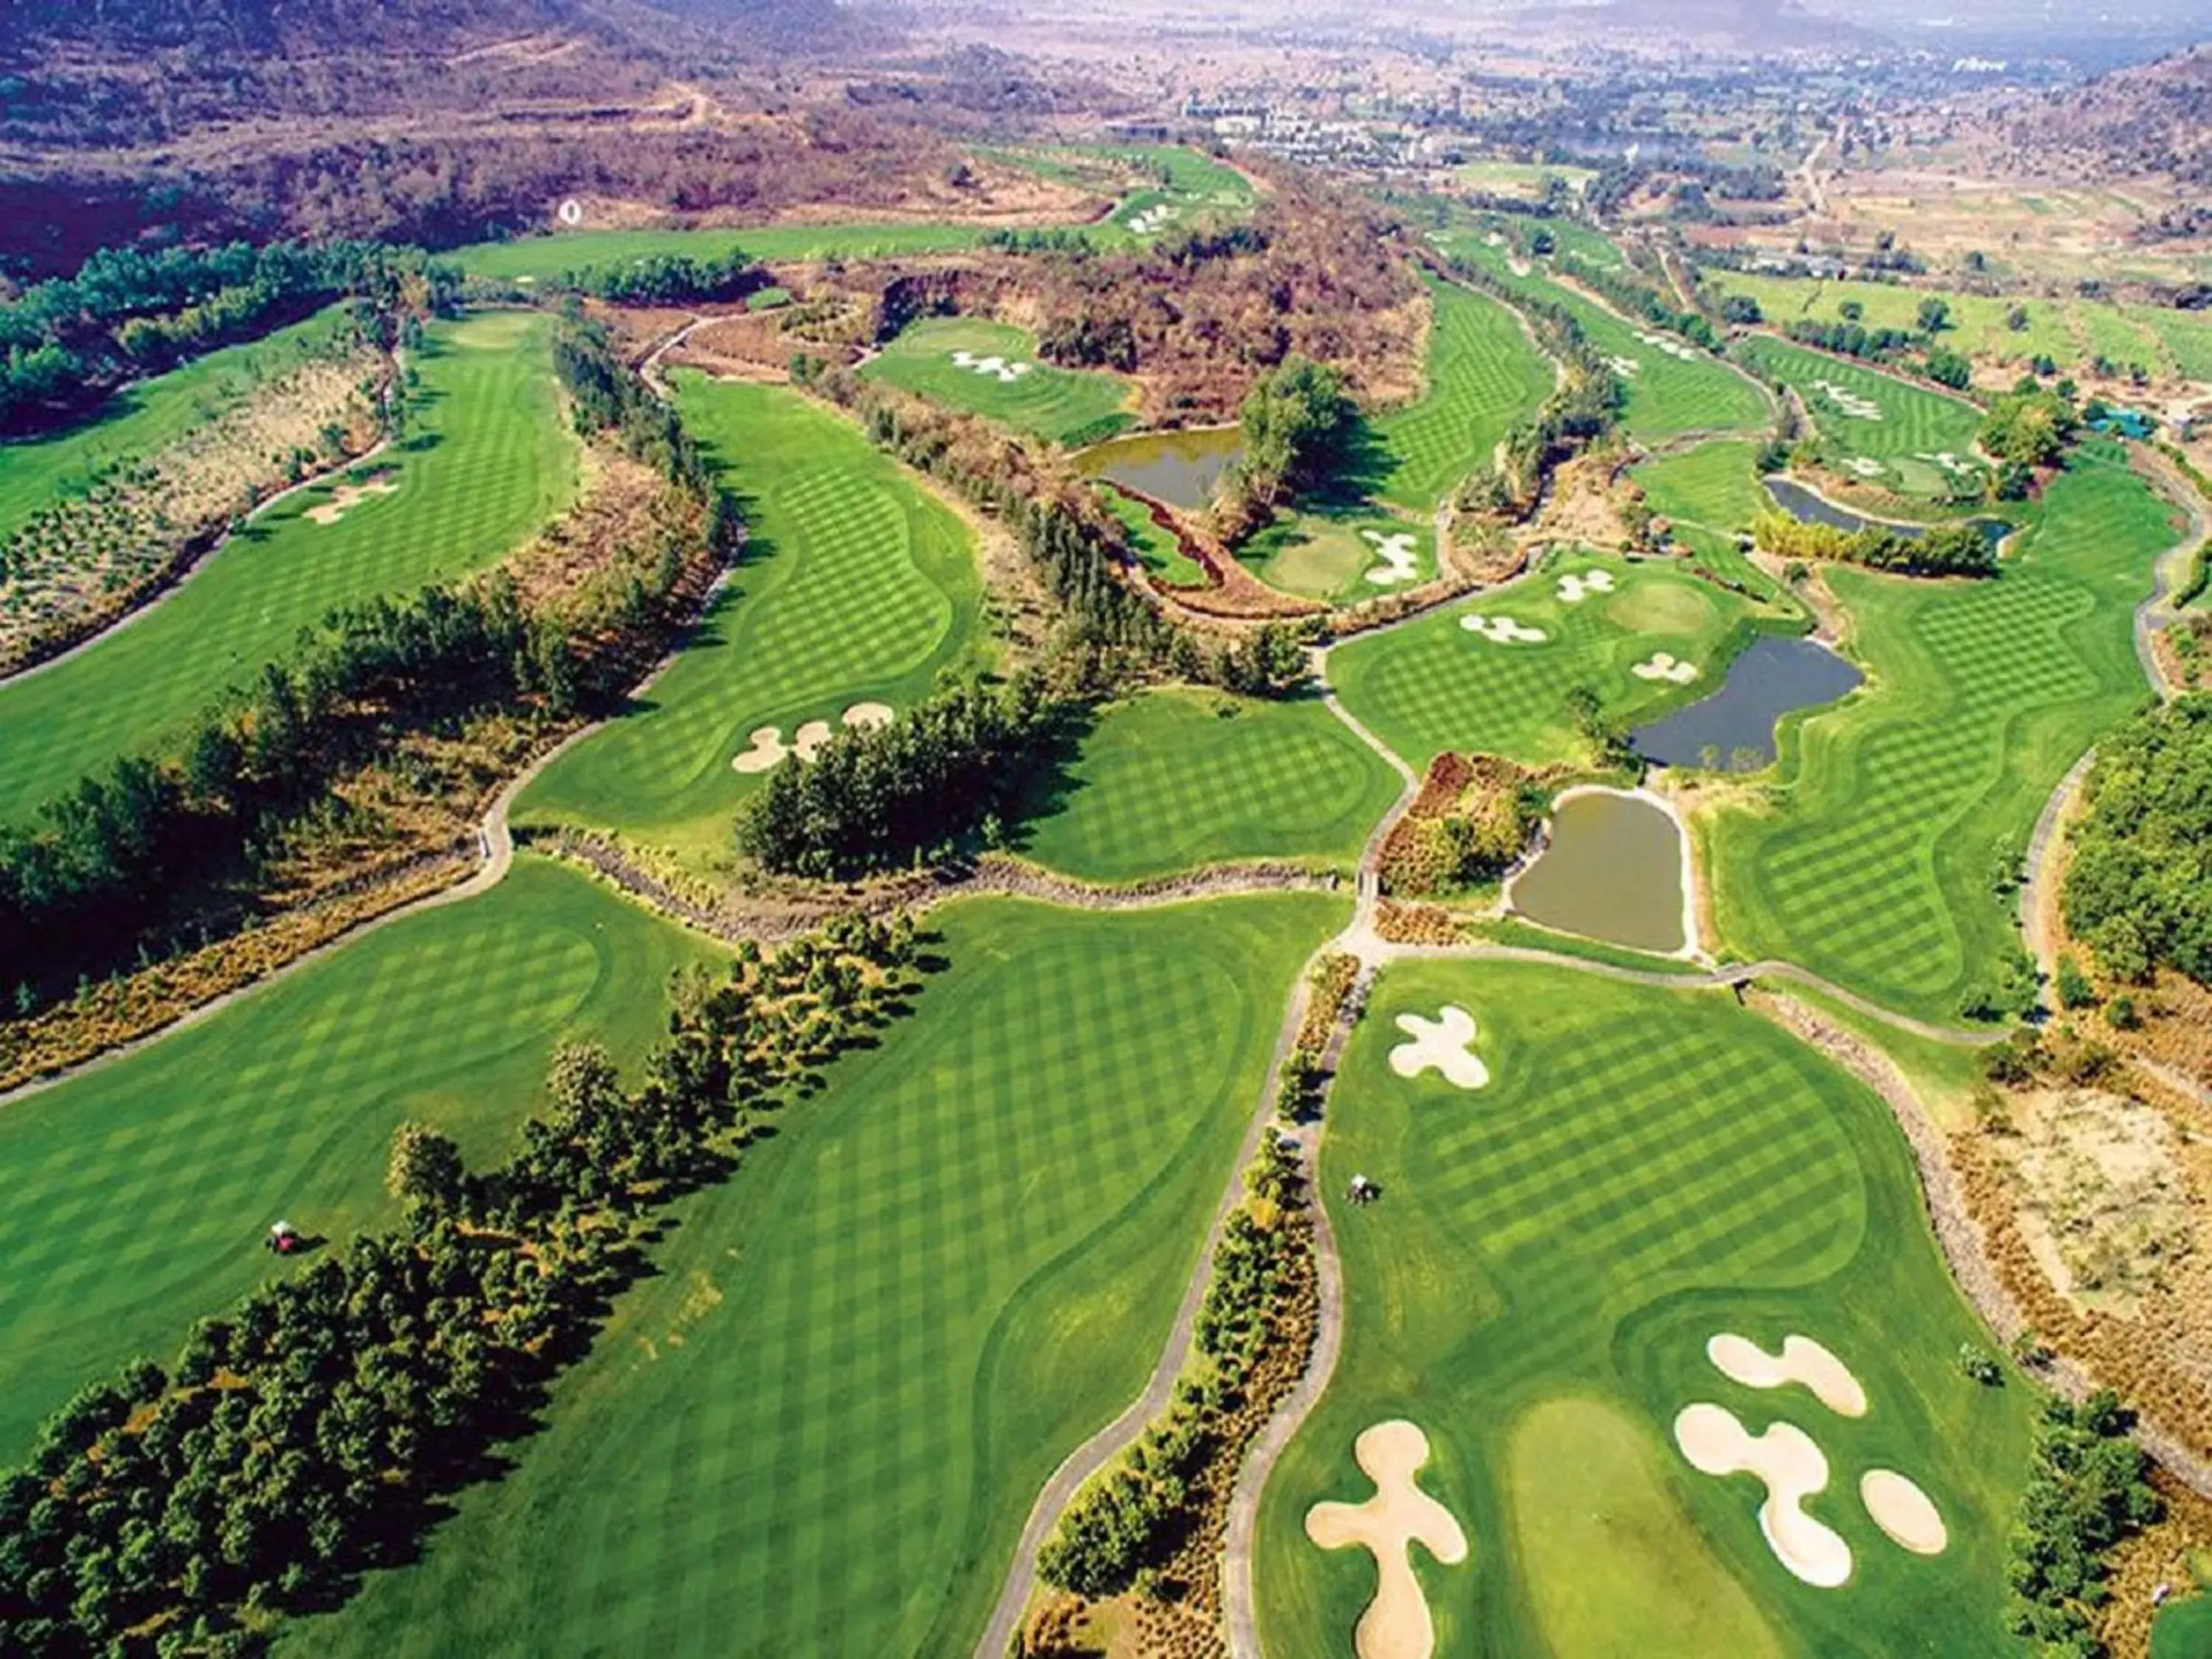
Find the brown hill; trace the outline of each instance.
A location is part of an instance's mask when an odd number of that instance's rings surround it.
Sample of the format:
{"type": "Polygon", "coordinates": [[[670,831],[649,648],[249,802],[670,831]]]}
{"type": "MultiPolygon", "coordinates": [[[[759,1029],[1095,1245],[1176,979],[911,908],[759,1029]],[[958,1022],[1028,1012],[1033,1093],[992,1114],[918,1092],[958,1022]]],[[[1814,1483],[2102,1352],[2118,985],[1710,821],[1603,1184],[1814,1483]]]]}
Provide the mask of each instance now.
{"type": "Polygon", "coordinates": [[[2063,178],[2104,180],[2117,176],[2165,175],[2184,184],[2212,185],[2212,45],[2205,45],[2154,62],[2118,70],[2073,88],[2001,101],[1989,109],[1984,122],[1994,163],[2006,169],[2063,178]]]}

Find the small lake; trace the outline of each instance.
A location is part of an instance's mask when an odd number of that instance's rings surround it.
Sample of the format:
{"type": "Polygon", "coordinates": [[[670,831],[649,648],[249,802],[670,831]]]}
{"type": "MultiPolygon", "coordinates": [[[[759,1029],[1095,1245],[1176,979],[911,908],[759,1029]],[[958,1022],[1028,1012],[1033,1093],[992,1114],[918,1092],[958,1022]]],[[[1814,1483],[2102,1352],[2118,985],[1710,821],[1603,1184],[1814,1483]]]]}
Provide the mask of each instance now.
{"type": "MultiPolygon", "coordinates": [[[[1763,481],[1776,501],[1800,522],[1825,524],[1853,534],[1873,525],[1895,532],[1909,539],[1917,539],[1925,532],[1924,526],[1873,519],[1834,503],[1806,485],[1782,475],[1769,475],[1763,481]]],[[[2014,526],[2002,519],[1978,517],[1963,521],[1978,531],[1994,545],[2011,533],[2014,526]]]]}
{"type": "Polygon", "coordinates": [[[1592,787],[1567,791],[1554,805],[1548,843],[1535,861],[1510,882],[1505,896],[1510,910],[1545,927],[1663,955],[1680,951],[1686,945],[1682,834],[1671,813],[1646,795],[1592,787]]]}
{"type": "Polygon", "coordinates": [[[1814,640],[1762,634],[1732,662],[1723,684],[1710,696],[1632,731],[1630,740],[1638,752],[1660,765],[1753,771],[1776,758],[1776,725],[1789,711],[1833,702],[1863,682],[1856,666],[1814,640]]]}
{"type": "Polygon", "coordinates": [[[1081,451],[1074,459],[1079,471],[1183,510],[1200,511],[1210,505],[1218,479],[1242,453],[1240,429],[1231,427],[1139,434],[1109,441],[1081,451]]]}

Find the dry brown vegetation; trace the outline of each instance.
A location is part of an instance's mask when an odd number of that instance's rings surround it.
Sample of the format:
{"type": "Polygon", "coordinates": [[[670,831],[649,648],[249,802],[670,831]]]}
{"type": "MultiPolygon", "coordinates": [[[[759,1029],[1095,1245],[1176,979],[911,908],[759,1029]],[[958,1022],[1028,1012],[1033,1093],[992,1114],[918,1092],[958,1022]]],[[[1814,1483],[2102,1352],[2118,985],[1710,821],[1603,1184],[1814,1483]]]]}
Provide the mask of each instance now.
{"type": "Polygon", "coordinates": [[[1537,815],[1531,809],[1531,790],[1547,784],[1549,775],[1496,756],[1443,753],[1433,759],[1415,801],[1387,836],[1378,861],[1382,891],[1398,898],[1445,896],[1485,877],[1492,878],[1518,858],[1528,843],[1537,815]]]}

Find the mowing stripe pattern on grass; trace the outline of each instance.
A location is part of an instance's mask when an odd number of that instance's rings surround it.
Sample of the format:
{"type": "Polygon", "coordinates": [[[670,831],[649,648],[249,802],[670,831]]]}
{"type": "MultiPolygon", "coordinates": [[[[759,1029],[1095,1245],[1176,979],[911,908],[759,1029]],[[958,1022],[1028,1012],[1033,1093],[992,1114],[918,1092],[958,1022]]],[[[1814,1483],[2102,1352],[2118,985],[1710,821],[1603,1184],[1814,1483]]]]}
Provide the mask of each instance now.
{"type": "Polygon", "coordinates": [[[1832,459],[1848,469],[1854,459],[1886,463],[1880,478],[1906,493],[1933,497],[1963,479],[1982,477],[1984,470],[1972,453],[1982,416],[1972,405],[1859,364],[1759,335],[1745,340],[1736,349],[1747,364],[1791,387],[1804,399],[1832,459]],[[1954,471],[1927,458],[1948,454],[1963,471],[1954,471]]]}
{"type": "Polygon", "coordinates": [[[1431,282],[1434,315],[1426,361],[1427,388],[1420,400],[1377,419],[1374,433],[1394,463],[1379,491],[1383,499],[1415,510],[1431,509],[1477,466],[1490,461],[1498,443],[1514,425],[1532,417],[1553,385],[1553,365],[1534,345],[1519,318],[1500,301],[1459,286],[1431,282]]]}
{"type": "Polygon", "coordinates": [[[1130,383],[1110,373],[1068,371],[1041,362],[1034,337],[1024,330],[978,318],[926,318],[907,329],[862,368],[861,374],[957,410],[978,415],[1056,443],[1079,445],[1109,438],[1129,422],[1130,383]]]}
{"type": "Polygon", "coordinates": [[[327,610],[464,576],[492,566],[564,506],[575,484],[575,445],[561,423],[549,353],[550,319],[520,313],[495,313],[433,326],[410,364],[421,371],[405,442],[372,465],[391,475],[394,494],[372,495],[328,526],[305,516],[335,493],[325,486],[289,498],[230,541],[161,606],[67,662],[26,680],[0,684],[0,821],[24,821],[42,804],[125,755],[143,752],[189,720],[229,685],[247,684],[327,610]]]}

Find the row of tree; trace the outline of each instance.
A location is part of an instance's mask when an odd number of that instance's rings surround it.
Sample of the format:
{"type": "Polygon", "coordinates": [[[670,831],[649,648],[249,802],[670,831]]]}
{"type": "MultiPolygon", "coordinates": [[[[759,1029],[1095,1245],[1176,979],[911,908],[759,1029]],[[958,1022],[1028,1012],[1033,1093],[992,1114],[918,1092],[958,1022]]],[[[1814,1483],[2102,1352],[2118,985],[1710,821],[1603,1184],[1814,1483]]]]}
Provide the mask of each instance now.
{"type": "Polygon", "coordinates": [[[1975,525],[1931,525],[1916,534],[1881,524],[1869,524],[1855,532],[1817,521],[1803,521],[1785,512],[1772,509],[1755,515],[1752,527],[1753,542],[1761,550],[1787,559],[1849,562],[1895,574],[1918,576],[1995,576],[2000,568],[1996,546],[1975,525]]]}
{"type": "Polygon", "coordinates": [[[365,1571],[407,1559],[450,1494],[497,1468],[492,1448],[530,1431],[551,1379],[587,1352],[610,1299],[649,1269],[645,1247],[670,1201],[734,1170],[760,1120],[804,1091],[817,1069],[904,1009],[916,940],[911,926],[848,917],[765,958],[748,946],[724,976],[690,969],[672,987],[668,1038],[627,1090],[602,1050],[572,1046],[554,1056],[541,1109],[521,1126],[520,1149],[502,1166],[471,1172],[450,1139],[421,1125],[404,1126],[393,1143],[388,1183],[406,1210],[403,1229],[360,1237],[197,1325],[169,1370],[141,1359],[81,1391],[43,1428],[24,1467],[0,1477],[0,1651],[27,1659],[74,1659],[97,1653],[234,1655],[258,1650],[273,1614],[330,1606],[351,1594],[365,1571]]]}
{"type": "Polygon", "coordinates": [[[2067,867],[2061,902],[2069,931],[2091,945],[2100,969],[2114,979],[2137,982],[2161,966],[2212,987],[2212,694],[2194,693],[2139,713],[2102,737],[2086,787],[2087,810],[2072,831],[2074,852],[2067,867]]]}
{"type": "Polygon", "coordinates": [[[770,284],[772,278],[765,269],[750,259],[739,246],[733,246],[724,255],[697,257],[679,253],[651,254],[611,264],[564,270],[549,285],[553,291],[586,295],[617,305],[662,306],[740,298],[770,284]]]}
{"type": "Polygon", "coordinates": [[[1659,290],[1617,269],[1603,266],[1570,253],[1562,254],[1556,262],[1559,268],[1630,315],[1676,335],[1706,350],[1718,350],[1722,340],[1709,319],[1696,310],[1674,307],[1659,290]]]}

